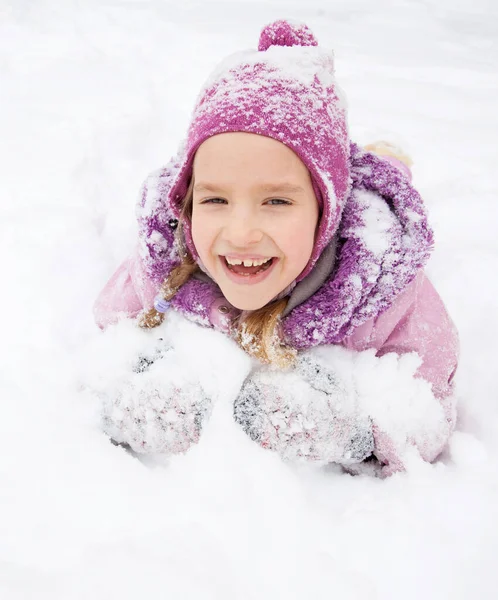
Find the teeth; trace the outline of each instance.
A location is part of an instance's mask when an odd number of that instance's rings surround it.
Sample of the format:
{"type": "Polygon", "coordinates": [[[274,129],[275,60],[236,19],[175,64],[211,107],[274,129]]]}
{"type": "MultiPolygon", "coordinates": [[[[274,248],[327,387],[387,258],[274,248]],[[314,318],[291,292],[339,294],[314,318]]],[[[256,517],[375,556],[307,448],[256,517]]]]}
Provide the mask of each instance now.
{"type": "Polygon", "coordinates": [[[272,257],[259,260],[244,260],[234,259],[227,257],[225,257],[228,264],[233,265],[242,265],[242,263],[245,267],[260,266],[268,262],[271,258],[272,257]]]}

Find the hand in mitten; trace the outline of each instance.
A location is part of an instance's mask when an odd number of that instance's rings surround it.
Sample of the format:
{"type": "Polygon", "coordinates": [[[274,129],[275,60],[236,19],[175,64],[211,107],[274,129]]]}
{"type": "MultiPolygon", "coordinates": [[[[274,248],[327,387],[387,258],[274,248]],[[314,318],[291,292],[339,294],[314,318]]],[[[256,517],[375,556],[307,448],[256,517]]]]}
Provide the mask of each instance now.
{"type": "Polygon", "coordinates": [[[318,362],[309,355],[301,355],[295,368],[289,371],[276,371],[269,368],[261,368],[253,372],[246,380],[234,406],[234,417],[250,437],[264,447],[278,452],[283,458],[291,460],[306,460],[326,463],[335,462],[346,465],[360,462],[372,454],[373,448],[373,434],[369,418],[359,413],[354,390],[344,382],[338,380],[333,371],[318,362]]]}
{"type": "Polygon", "coordinates": [[[103,401],[103,428],[115,443],[127,445],[137,453],[164,453],[169,455],[186,452],[191,445],[198,442],[203,423],[211,411],[211,402],[198,382],[192,378],[187,365],[179,363],[177,355],[161,338],[152,352],[140,355],[133,367],[131,373],[104,394],[100,394],[103,401]]]}

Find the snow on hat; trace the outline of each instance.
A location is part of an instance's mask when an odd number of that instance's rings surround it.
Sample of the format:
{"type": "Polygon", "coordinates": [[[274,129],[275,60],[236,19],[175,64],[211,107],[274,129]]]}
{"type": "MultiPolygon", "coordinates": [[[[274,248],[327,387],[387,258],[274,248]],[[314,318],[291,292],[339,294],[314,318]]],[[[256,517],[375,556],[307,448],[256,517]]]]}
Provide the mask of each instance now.
{"type": "MultiPolygon", "coordinates": [[[[186,140],[169,193],[169,204],[178,217],[191,177],[193,159],[196,151],[203,142],[213,135],[230,132],[245,132],[267,136],[283,143],[296,153],[309,170],[321,212],[321,216],[314,248],[309,263],[298,279],[303,279],[311,270],[336,231],[350,188],[349,156],[350,150],[345,107],[334,76],[333,53],[319,48],[313,33],[303,24],[292,24],[287,21],[277,21],[263,28],[257,50],[240,52],[230,56],[219,65],[206,83],[197,100],[186,140]]],[[[193,256],[199,259],[191,236],[190,223],[184,223],[184,231],[186,244],[193,256]]]]}

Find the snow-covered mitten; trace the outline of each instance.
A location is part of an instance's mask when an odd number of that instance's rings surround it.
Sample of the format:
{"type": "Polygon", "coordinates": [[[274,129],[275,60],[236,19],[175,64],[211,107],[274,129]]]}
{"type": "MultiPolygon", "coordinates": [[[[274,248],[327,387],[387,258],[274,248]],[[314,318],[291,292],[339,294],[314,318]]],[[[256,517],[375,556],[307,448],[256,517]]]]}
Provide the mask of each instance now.
{"type": "Polygon", "coordinates": [[[140,355],[131,372],[112,389],[101,395],[103,402],[103,426],[105,431],[115,443],[128,445],[136,453],[163,453],[169,455],[186,452],[191,445],[198,442],[203,423],[211,411],[211,401],[195,378],[193,379],[187,365],[182,365],[178,360],[175,353],[161,338],[153,352],[140,355]]]}
{"type": "Polygon", "coordinates": [[[234,405],[234,417],[250,437],[264,447],[275,451],[287,460],[305,460],[326,463],[333,462],[346,465],[360,462],[372,454],[374,443],[370,419],[359,412],[354,388],[343,381],[339,381],[334,372],[307,355],[301,355],[295,368],[289,371],[276,371],[266,367],[258,369],[247,378],[234,405]]]}

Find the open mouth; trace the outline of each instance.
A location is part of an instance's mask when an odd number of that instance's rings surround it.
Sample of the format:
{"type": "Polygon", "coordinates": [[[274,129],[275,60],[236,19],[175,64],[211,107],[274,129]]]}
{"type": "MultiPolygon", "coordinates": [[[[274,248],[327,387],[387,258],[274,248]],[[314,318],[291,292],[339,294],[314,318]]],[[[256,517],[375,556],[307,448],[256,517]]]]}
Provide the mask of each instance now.
{"type": "Polygon", "coordinates": [[[248,277],[257,275],[269,269],[276,259],[273,257],[258,259],[243,260],[228,258],[225,256],[220,256],[228,270],[236,275],[248,277]]]}

